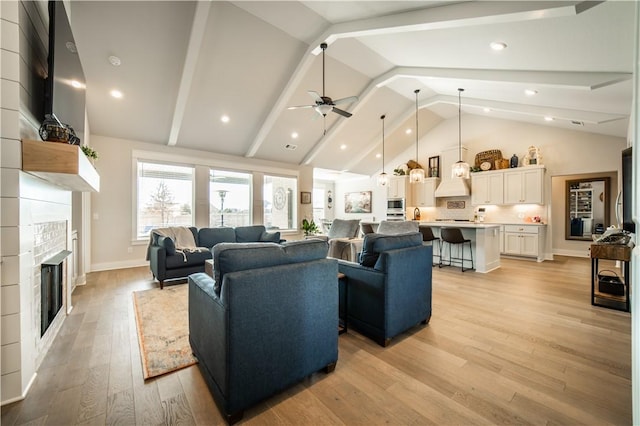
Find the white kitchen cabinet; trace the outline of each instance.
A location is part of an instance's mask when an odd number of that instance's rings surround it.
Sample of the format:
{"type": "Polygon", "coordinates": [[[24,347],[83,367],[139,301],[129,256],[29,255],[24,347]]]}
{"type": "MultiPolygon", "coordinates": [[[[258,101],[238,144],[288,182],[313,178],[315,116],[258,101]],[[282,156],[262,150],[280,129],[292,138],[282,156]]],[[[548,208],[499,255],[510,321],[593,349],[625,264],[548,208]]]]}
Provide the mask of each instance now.
{"type": "Polygon", "coordinates": [[[388,198],[405,198],[405,206],[412,206],[412,195],[409,181],[409,177],[405,175],[406,176],[392,176],[389,181],[388,192],[388,198]]]}
{"type": "Polygon", "coordinates": [[[496,171],[494,172],[476,172],[471,175],[472,186],[471,191],[471,201],[472,205],[479,205],[490,204],[499,205],[504,203],[504,173],[500,171],[496,171]]]}
{"type": "Polygon", "coordinates": [[[504,172],[504,204],[544,204],[543,192],[544,184],[544,168],[540,167],[523,167],[516,170],[504,172]]]}
{"type": "Polygon", "coordinates": [[[501,225],[499,231],[499,237],[500,253],[503,254],[505,250],[504,237],[504,225],[501,225]]]}
{"type": "Polygon", "coordinates": [[[418,184],[411,184],[413,193],[413,200],[416,207],[435,207],[436,205],[435,191],[437,187],[439,182],[439,178],[425,178],[424,183],[418,184]]]}
{"type": "Polygon", "coordinates": [[[539,249],[542,247],[541,238],[540,227],[533,225],[504,225],[504,247],[503,254],[510,255],[530,257],[534,257],[538,259],[538,261],[542,261],[542,255],[539,249]]]}

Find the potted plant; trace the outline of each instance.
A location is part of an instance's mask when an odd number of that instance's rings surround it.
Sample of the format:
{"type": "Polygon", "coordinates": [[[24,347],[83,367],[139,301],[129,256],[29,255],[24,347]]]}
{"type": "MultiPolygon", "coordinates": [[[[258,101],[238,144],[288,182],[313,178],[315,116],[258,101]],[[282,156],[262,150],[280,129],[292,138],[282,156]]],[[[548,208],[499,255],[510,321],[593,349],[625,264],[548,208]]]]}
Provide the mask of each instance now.
{"type": "Polygon", "coordinates": [[[98,159],[98,153],[90,147],[86,145],[82,145],[81,148],[82,152],[84,153],[86,157],[90,159],[92,163],[96,160],[98,159]]]}
{"type": "Polygon", "coordinates": [[[313,220],[309,221],[307,219],[303,219],[302,223],[302,227],[305,236],[309,236],[314,235],[320,232],[319,228],[318,227],[313,220]]]}

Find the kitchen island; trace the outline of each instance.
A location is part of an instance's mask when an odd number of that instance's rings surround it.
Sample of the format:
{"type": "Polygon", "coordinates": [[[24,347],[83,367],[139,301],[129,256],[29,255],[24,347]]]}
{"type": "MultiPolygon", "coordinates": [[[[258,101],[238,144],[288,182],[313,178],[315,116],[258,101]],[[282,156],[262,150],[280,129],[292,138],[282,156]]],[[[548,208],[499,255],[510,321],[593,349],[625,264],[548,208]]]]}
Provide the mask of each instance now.
{"type": "MultiPolygon", "coordinates": [[[[500,267],[500,225],[496,224],[477,223],[473,222],[445,221],[437,221],[435,222],[419,222],[420,227],[430,227],[436,237],[440,237],[440,232],[443,227],[455,227],[460,228],[465,239],[471,240],[475,272],[487,273],[500,267]]],[[[471,263],[468,244],[464,244],[464,268],[471,268],[471,263]]],[[[462,246],[452,246],[452,257],[462,257],[459,251],[462,246]]],[[[443,260],[448,261],[448,256],[449,250],[448,248],[439,254],[444,255],[443,260]]]]}

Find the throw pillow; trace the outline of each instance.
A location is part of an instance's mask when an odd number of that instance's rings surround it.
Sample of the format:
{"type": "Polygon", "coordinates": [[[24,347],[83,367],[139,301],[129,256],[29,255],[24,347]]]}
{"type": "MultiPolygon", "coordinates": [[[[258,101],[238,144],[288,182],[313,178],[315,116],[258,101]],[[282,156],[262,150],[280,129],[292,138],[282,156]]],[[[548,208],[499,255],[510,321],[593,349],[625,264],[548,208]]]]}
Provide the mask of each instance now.
{"type": "Polygon", "coordinates": [[[165,248],[167,256],[172,256],[176,254],[176,250],[174,241],[169,237],[160,236],[158,239],[158,245],[162,246],[165,248]]]}
{"type": "Polygon", "coordinates": [[[259,242],[272,242],[279,243],[280,241],[280,232],[267,232],[265,231],[261,233],[259,240],[259,242]]]}

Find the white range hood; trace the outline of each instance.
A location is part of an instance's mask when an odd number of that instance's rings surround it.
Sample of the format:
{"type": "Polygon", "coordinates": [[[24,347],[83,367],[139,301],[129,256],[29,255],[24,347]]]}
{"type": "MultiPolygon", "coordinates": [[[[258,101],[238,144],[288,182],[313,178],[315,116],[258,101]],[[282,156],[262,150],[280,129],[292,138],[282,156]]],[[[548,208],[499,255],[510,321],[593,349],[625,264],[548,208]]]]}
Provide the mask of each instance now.
{"type": "Polygon", "coordinates": [[[441,182],[435,192],[435,197],[439,198],[448,197],[462,197],[470,195],[470,191],[468,179],[458,178],[452,178],[450,174],[452,165],[460,159],[465,160],[467,153],[467,148],[455,146],[442,151],[442,177],[441,182]]]}
{"type": "Polygon", "coordinates": [[[459,178],[448,178],[442,180],[435,192],[435,197],[440,198],[446,197],[450,197],[469,196],[470,192],[469,184],[467,179],[459,178]]]}

